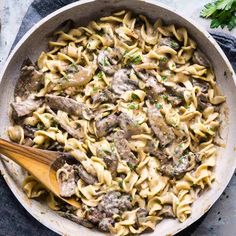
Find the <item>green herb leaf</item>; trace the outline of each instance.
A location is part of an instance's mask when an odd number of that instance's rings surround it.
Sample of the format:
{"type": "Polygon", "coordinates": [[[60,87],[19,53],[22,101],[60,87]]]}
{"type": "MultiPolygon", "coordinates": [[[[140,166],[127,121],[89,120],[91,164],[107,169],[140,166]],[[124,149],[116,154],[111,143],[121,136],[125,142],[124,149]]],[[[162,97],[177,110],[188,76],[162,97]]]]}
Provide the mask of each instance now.
{"type": "Polygon", "coordinates": [[[166,94],[162,95],[162,97],[165,101],[166,100],[168,99],[168,95],[164,95],[166,94]]]}
{"type": "Polygon", "coordinates": [[[139,100],[139,96],[133,93],[132,92],[131,97],[133,100],[139,100]]]}
{"type": "Polygon", "coordinates": [[[162,109],[163,107],[163,105],[159,103],[158,103],[155,105],[158,110],[162,109]]]}
{"type": "Polygon", "coordinates": [[[224,28],[226,25],[229,30],[232,30],[235,26],[236,28],[236,1],[234,0],[217,0],[212,3],[210,3],[206,4],[200,14],[203,17],[212,19],[210,27],[215,28],[219,27],[224,28]]]}
{"type": "Polygon", "coordinates": [[[168,59],[165,55],[163,58],[162,56],[159,60],[162,62],[167,62],[168,60],[168,59]]]}
{"type": "Polygon", "coordinates": [[[130,63],[136,64],[140,64],[142,62],[142,58],[141,55],[137,55],[135,56],[134,56],[129,59],[130,63]]]}
{"type": "Polygon", "coordinates": [[[139,109],[139,105],[137,104],[131,103],[133,104],[130,104],[128,108],[132,110],[136,110],[139,109]]]}
{"type": "Polygon", "coordinates": [[[119,181],[119,186],[122,190],[123,188],[123,180],[119,181]]]}
{"type": "Polygon", "coordinates": [[[235,4],[235,0],[217,0],[215,4],[217,9],[220,10],[230,10],[233,4],[234,2],[235,4]]]}
{"type": "Polygon", "coordinates": [[[205,5],[200,14],[200,16],[207,18],[211,16],[213,14],[214,14],[217,9],[216,4],[214,3],[209,3],[205,5]]]}
{"type": "Polygon", "coordinates": [[[167,80],[167,76],[161,76],[162,81],[163,81],[167,80]]]}
{"type": "Polygon", "coordinates": [[[99,71],[97,75],[98,78],[102,79],[103,77],[103,72],[101,71],[99,71]]]}

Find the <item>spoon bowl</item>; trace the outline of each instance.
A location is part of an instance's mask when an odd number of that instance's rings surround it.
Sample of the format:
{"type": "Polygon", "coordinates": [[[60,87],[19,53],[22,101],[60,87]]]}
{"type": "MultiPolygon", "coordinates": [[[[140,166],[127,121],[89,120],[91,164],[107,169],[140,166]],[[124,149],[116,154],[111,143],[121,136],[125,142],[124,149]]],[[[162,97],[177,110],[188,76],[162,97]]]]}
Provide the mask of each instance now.
{"type": "Polygon", "coordinates": [[[9,142],[3,139],[0,139],[0,153],[6,156],[18,164],[26,170],[32,175],[40,182],[50,191],[58,197],[67,203],[79,209],[80,205],[74,198],[64,198],[60,196],[59,186],[56,175],[56,172],[59,167],[69,156],[65,154],[60,152],[47,151],[21,145],[9,142]]]}

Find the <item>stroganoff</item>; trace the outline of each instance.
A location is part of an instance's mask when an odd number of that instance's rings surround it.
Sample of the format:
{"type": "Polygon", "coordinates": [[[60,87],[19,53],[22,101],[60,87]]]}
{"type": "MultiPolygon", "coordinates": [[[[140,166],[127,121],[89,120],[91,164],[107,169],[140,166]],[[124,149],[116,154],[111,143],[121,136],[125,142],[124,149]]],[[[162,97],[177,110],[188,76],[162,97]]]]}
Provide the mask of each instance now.
{"type": "Polygon", "coordinates": [[[99,20],[90,22],[87,27],[76,27],[56,32],[56,39],[49,42],[50,51],[41,53],[35,65],[29,59],[24,63],[15,91],[15,102],[11,104],[14,124],[8,131],[10,139],[21,144],[65,153],[72,158],[58,169],[57,177],[62,197],[76,197],[81,206],[79,209],[74,209],[62,202],[50,193],[30,175],[24,180],[23,187],[28,197],[35,198],[46,196],[49,206],[61,215],[86,227],[97,227],[101,230],[117,235],[139,234],[146,230],[154,229],[156,224],[167,217],[176,218],[183,223],[191,213],[191,205],[202,191],[210,186],[214,178],[213,168],[216,160],[216,145],[214,141],[220,126],[220,105],[225,102],[225,97],[220,94],[210,62],[189,36],[186,28],[177,28],[173,25],[166,26],[158,19],[153,25],[144,15],[136,16],[130,12],[122,11],[111,16],[103,17],[99,20]]]}

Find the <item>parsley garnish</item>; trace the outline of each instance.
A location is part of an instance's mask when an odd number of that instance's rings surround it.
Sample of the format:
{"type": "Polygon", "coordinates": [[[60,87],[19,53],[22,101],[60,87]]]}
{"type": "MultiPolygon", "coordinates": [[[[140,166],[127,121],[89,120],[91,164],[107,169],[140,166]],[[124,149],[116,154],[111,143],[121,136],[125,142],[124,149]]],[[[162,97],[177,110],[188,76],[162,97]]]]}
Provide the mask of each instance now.
{"type": "Polygon", "coordinates": [[[71,64],[71,67],[75,68],[77,71],[78,67],[77,64],[74,62],[71,64]]]}
{"type": "Polygon", "coordinates": [[[139,99],[138,95],[137,95],[133,93],[132,92],[131,97],[134,101],[135,100],[139,100],[139,99]]]}
{"type": "Polygon", "coordinates": [[[212,28],[216,28],[220,26],[222,27],[223,29],[226,25],[229,30],[232,30],[236,25],[236,1],[234,0],[217,0],[213,2],[206,4],[202,10],[200,14],[200,16],[205,18],[209,18],[212,20],[211,23],[210,27],[212,28]]]}
{"type": "Polygon", "coordinates": [[[168,95],[164,95],[166,94],[162,95],[163,99],[166,100],[168,99],[168,95]]]}
{"type": "Polygon", "coordinates": [[[166,76],[161,76],[162,81],[164,81],[168,78],[166,76]]]}
{"type": "Polygon", "coordinates": [[[158,103],[155,105],[158,110],[163,108],[163,105],[159,103],[158,103]]]}
{"type": "Polygon", "coordinates": [[[119,186],[122,190],[123,188],[123,180],[119,181],[119,186]]]}
{"type": "Polygon", "coordinates": [[[97,92],[98,90],[98,88],[97,87],[93,87],[93,92],[97,92]]]}
{"type": "Polygon", "coordinates": [[[128,108],[132,110],[134,110],[139,109],[139,105],[137,104],[133,104],[135,103],[131,104],[130,104],[128,108]]]}
{"type": "Polygon", "coordinates": [[[129,59],[130,63],[137,64],[141,63],[142,62],[142,58],[141,55],[137,55],[135,56],[134,56],[129,59]]]}
{"type": "Polygon", "coordinates": [[[101,71],[99,71],[97,75],[98,78],[102,79],[103,77],[103,72],[101,71]]]}
{"type": "Polygon", "coordinates": [[[161,57],[160,60],[162,62],[167,62],[168,60],[168,58],[164,56],[165,57],[161,57]]]}

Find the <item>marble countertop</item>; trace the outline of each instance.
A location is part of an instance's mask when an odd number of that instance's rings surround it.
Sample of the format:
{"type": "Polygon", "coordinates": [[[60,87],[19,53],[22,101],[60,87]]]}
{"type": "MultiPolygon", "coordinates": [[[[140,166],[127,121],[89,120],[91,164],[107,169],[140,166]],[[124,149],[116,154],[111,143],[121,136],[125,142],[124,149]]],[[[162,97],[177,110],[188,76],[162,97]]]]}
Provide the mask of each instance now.
{"type": "MultiPolygon", "coordinates": [[[[201,220],[194,230],[194,232],[189,232],[182,234],[187,236],[191,235],[196,236],[204,236],[208,235],[215,236],[232,236],[236,234],[236,188],[236,173],[223,194],[206,215],[201,220]]],[[[1,70],[8,55],[12,44],[20,26],[23,17],[26,12],[28,7],[33,0],[0,0],[0,20],[1,24],[0,31],[0,70],[1,70]]],[[[166,4],[177,12],[185,16],[193,19],[209,31],[212,31],[209,27],[210,21],[199,17],[199,13],[202,8],[209,0],[159,0],[159,2],[166,4]]],[[[1,230],[2,228],[2,219],[0,219],[0,235],[10,235],[14,236],[18,234],[11,234],[11,231],[2,234],[1,230]]],[[[219,31],[227,32],[236,36],[236,29],[230,32],[225,29],[216,29],[219,31]]],[[[4,219],[10,221],[12,216],[8,215],[9,219],[4,219]]],[[[30,235],[26,233],[27,234],[20,234],[23,236],[30,235]]],[[[34,235],[42,235],[36,233],[36,230],[34,235]]]]}

